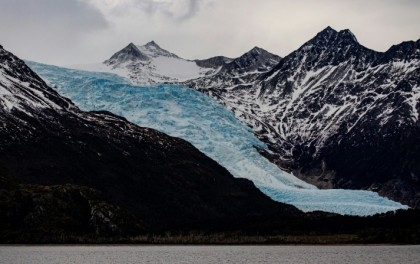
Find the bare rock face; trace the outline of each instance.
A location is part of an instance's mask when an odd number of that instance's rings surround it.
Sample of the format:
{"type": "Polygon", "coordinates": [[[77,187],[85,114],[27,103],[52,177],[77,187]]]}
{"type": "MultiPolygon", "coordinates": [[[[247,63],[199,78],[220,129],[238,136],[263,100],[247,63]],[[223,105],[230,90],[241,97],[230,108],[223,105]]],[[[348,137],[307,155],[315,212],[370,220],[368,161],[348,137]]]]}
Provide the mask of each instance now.
{"type": "Polygon", "coordinates": [[[207,58],[209,59],[195,60],[195,61],[198,66],[205,68],[211,68],[216,69],[225,65],[231,62],[233,59],[228,58],[223,56],[214,56],[216,57],[207,58]]]}
{"type": "Polygon", "coordinates": [[[109,65],[115,67],[123,63],[141,61],[148,61],[150,57],[148,57],[144,54],[132,43],[131,42],[128,46],[116,53],[109,59],[104,62],[104,64],[109,65]]]}

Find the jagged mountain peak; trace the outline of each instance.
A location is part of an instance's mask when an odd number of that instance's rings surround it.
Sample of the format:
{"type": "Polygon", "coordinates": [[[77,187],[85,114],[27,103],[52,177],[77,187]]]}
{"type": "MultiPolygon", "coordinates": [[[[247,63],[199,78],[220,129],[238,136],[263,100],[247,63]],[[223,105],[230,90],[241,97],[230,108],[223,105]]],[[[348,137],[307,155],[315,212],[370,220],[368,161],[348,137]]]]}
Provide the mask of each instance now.
{"type": "Polygon", "coordinates": [[[338,33],[337,31],[329,26],[326,27],[326,28],[316,34],[315,37],[308,41],[308,42],[315,41],[323,41],[327,42],[329,40],[335,35],[338,33]]]}
{"type": "Polygon", "coordinates": [[[329,26],[327,26],[327,27],[318,33],[318,35],[320,34],[325,35],[327,35],[331,36],[333,34],[337,33],[337,31],[331,27],[329,26]]]}
{"type": "MultiPolygon", "coordinates": [[[[262,80],[275,73],[279,73],[281,71],[293,69],[296,70],[300,69],[304,73],[310,71],[314,71],[327,65],[336,66],[344,62],[353,62],[356,68],[361,69],[369,62],[375,61],[381,57],[381,53],[374,51],[363,46],[358,43],[356,38],[351,31],[347,29],[339,31],[334,30],[330,26],[321,31],[314,37],[305,43],[298,49],[288,55],[280,61],[281,62],[269,72],[259,78],[262,80]]],[[[292,70],[289,74],[294,74],[292,70]]]]}
{"type": "Polygon", "coordinates": [[[305,47],[316,45],[315,46],[328,48],[335,47],[340,47],[352,45],[357,45],[359,44],[356,38],[352,32],[348,29],[340,30],[342,31],[337,31],[328,26],[328,27],[321,31],[313,38],[307,42],[300,48],[305,47]]]}
{"type": "Polygon", "coordinates": [[[163,57],[180,58],[180,57],[173,53],[169,52],[169,51],[162,48],[153,40],[141,46],[139,45],[136,46],[139,50],[147,55],[147,56],[155,58],[158,57],[163,57]]]}
{"type": "Polygon", "coordinates": [[[136,62],[138,61],[142,62],[146,62],[151,60],[151,58],[164,57],[177,58],[181,59],[178,56],[166,50],[161,48],[156,42],[152,40],[144,45],[136,45],[132,42],[122,49],[114,54],[111,58],[105,61],[104,64],[115,67],[118,67],[120,64],[136,62]]]}
{"type": "Polygon", "coordinates": [[[254,53],[259,54],[263,52],[267,52],[265,50],[257,46],[253,47],[248,53],[254,53]]]}
{"type": "Polygon", "coordinates": [[[242,56],[246,56],[248,54],[256,55],[257,56],[261,54],[269,54],[271,56],[277,56],[278,58],[278,55],[276,55],[272,53],[271,53],[264,49],[257,46],[254,47],[250,50],[242,55],[242,56]]]}
{"type": "Polygon", "coordinates": [[[277,55],[271,53],[259,47],[255,47],[250,50],[232,61],[224,66],[225,70],[230,71],[247,72],[255,70],[265,71],[271,68],[279,62],[281,58],[277,55]]]}

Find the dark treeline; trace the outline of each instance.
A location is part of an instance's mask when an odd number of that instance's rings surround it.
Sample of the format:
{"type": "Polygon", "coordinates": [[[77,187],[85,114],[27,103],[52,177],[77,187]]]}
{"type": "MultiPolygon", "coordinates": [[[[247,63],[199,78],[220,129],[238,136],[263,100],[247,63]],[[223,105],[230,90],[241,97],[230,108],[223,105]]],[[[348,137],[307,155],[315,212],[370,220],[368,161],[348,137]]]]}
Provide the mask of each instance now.
{"type": "Polygon", "coordinates": [[[209,220],[202,222],[191,223],[187,226],[160,229],[148,226],[136,217],[102,198],[101,193],[86,187],[66,184],[62,185],[46,186],[31,184],[23,184],[2,175],[0,197],[0,243],[110,243],[157,244],[330,244],[375,243],[416,244],[420,243],[420,210],[402,210],[366,217],[344,216],[319,212],[314,212],[299,216],[260,216],[209,220]]]}

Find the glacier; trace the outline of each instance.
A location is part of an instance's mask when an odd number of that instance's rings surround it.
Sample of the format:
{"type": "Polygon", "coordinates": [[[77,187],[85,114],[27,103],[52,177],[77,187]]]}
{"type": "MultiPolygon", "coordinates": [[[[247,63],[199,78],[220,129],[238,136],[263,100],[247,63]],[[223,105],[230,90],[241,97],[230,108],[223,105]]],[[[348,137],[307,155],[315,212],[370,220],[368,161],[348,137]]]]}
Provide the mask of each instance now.
{"type": "Polygon", "coordinates": [[[399,203],[380,196],[374,192],[362,190],[349,190],[337,189],[321,190],[280,169],[258,153],[258,148],[268,148],[265,144],[256,138],[249,127],[239,121],[232,112],[209,97],[195,90],[177,85],[169,84],[160,84],[145,86],[137,86],[132,84],[126,79],[115,74],[83,71],[48,65],[27,61],[26,63],[53,88],[76,103],[82,110],[89,111],[106,110],[124,117],[128,120],[140,126],[153,128],[173,136],[182,138],[188,141],[201,151],[222,165],[234,176],[251,180],[262,192],[274,200],[293,205],[305,212],[314,211],[322,211],[348,215],[366,216],[401,209],[409,208],[399,203]]]}

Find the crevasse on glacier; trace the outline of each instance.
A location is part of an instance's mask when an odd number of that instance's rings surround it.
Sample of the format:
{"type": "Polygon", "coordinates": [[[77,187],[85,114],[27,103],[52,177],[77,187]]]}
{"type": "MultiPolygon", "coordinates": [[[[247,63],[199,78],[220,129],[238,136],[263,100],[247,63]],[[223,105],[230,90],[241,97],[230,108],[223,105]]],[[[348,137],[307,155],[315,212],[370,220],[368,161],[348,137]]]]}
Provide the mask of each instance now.
{"type": "Polygon", "coordinates": [[[175,85],[135,86],[118,76],[112,74],[81,71],[63,68],[31,62],[27,62],[30,67],[63,95],[70,98],[83,110],[106,110],[125,117],[130,121],[144,127],[150,127],[191,142],[194,146],[229,170],[234,176],[250,179],[264,193],[275,200],[293,205],[304,211],[311,211],[318,210],[342,214],[357,215],[369,215],[407,207],[382,197],[373,192],[357,190],[319,190],[315,187],[298,179],[292,175],[283,171],[260,155],[255,147],[266,148],[264,144],[255,137],[250,129],[235,118],[234,114],[207,96],[194,90],[175,85]]]}

